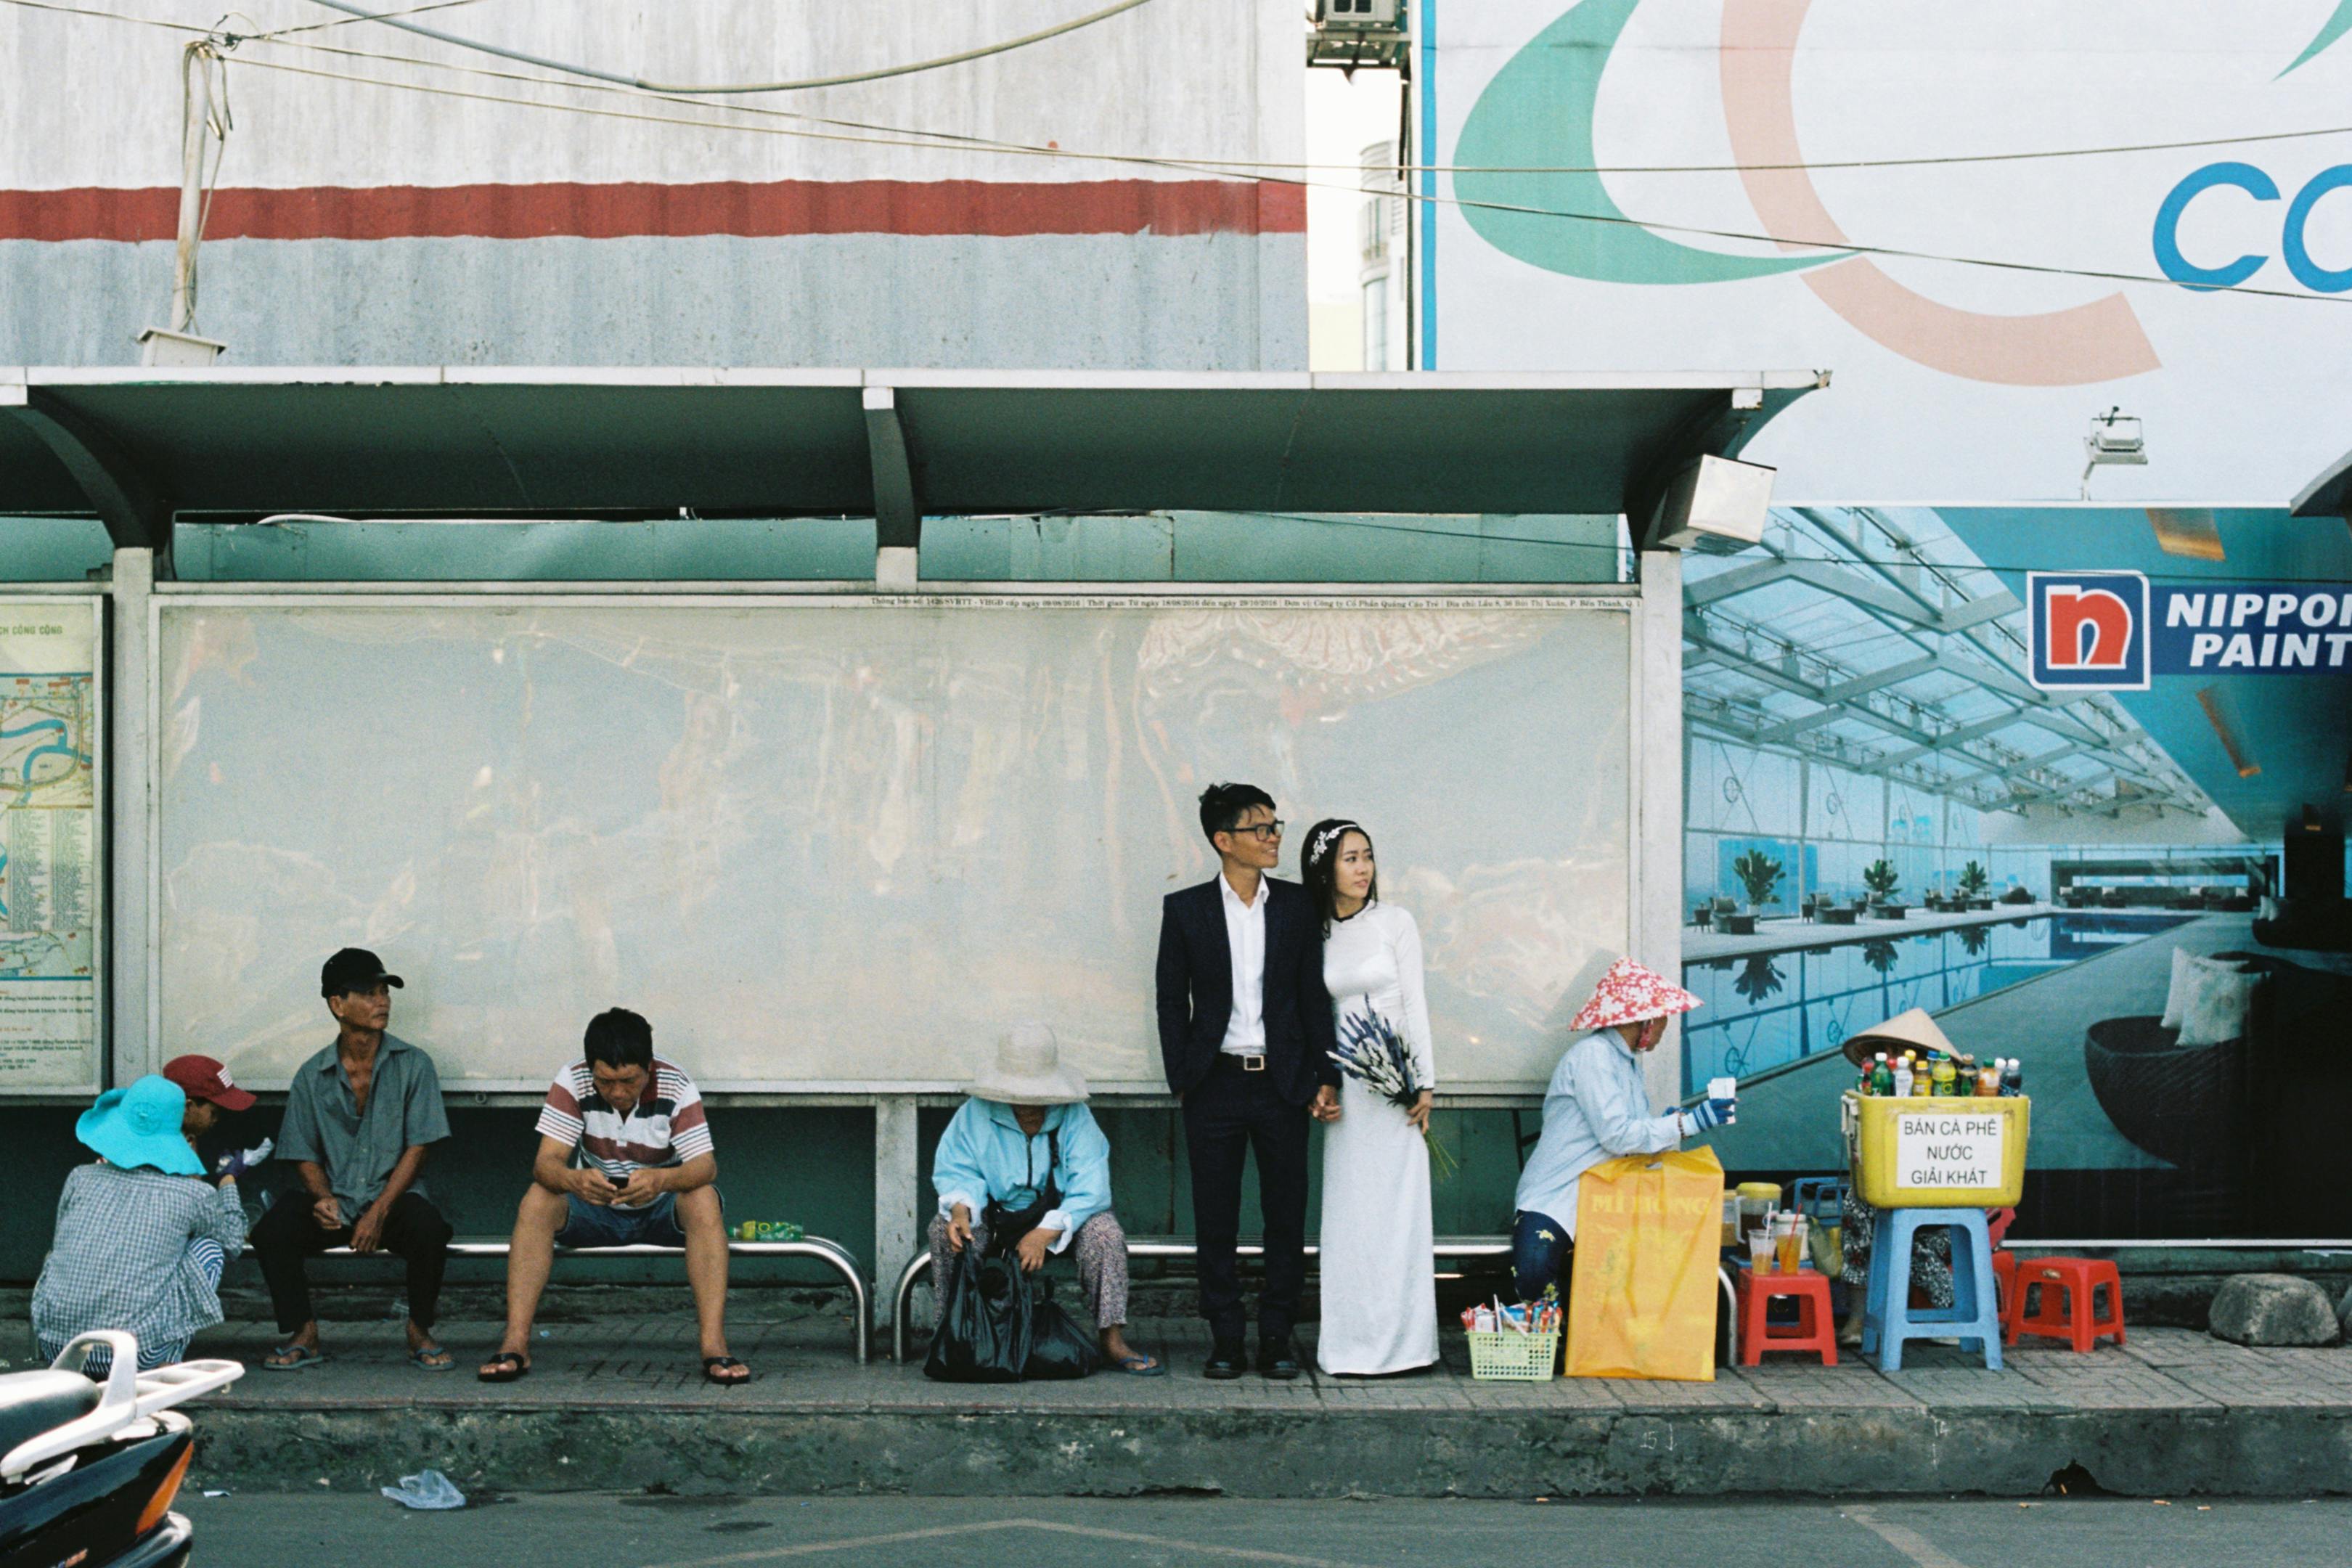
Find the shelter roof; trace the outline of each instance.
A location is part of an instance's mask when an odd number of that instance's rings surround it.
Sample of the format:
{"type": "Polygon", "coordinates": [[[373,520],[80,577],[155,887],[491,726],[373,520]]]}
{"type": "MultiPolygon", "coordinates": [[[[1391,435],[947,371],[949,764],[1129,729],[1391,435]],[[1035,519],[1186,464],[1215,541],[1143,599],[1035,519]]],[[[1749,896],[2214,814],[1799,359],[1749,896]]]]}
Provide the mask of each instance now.
{"type": "Polygon", "coordinates": [[[450,366],[373,369],[0,369],[0,505],[17,511],[98,510],[123,543],[184,512],[555,513],[625,510],[870,516],[1145,510],[1439,512],[1619,512],[1643,509],[1675,465],[1699,452],[1733,453],[1785,404],[1825,382],[1817,372],[1633,375],[1217,374],[845,370],[488,368],[450,366]]]}

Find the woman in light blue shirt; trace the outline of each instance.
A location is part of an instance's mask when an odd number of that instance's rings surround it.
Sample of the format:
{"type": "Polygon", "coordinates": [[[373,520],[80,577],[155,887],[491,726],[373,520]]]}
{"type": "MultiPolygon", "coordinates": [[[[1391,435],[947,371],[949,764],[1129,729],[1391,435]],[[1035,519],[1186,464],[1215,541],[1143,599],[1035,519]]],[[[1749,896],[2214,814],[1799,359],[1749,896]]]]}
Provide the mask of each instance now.
{"type": "Polygon", "coordinates": [[[1562,1300],[1567,1298],[1580,1175],[1606,1159],[1676,1148],[1690,1134],[1706,1131],[1728,1120],[1733,1102],[1717,1100],[1653,1117],[1639,1058],[1657,1046],[1669,1017],[1702,1005],[1697,997],[1629,958],[1614,963],[1570,1026],[1584,1033],[1564,1054],[1547,1088],[1540,1140],[1521,1175],[1515,1196],[1513,1262],[1516,1287],[1523,1301],[1538,1300],[1547,1285],[1558,1284],[1562,1300]]]}
{"type": "Polygon", "coordinates": [[[1136,1375],[1160,1375],[1165,1369],[1156,1358],[1135,1350],[1125,1339],[1129,1279],[1126,1240],[1111,1206],[1108,1142],[1084,1102],[1089,1094],[1082,1076],[1060,1063],[1053,1032],[1043,1024],[1023,1024],[1013,1028],[949,1124],[935,1154],[932,1182],[940,1202],[929,1233],[935,1287],[947,1279],[951,1256],[976,1246],[982,1257],[1010,1255],[1025,1272],[1041,1269],[1047,1256],[1074,1248],[1082,1293],[1108,1364],[1136,1375]]]}

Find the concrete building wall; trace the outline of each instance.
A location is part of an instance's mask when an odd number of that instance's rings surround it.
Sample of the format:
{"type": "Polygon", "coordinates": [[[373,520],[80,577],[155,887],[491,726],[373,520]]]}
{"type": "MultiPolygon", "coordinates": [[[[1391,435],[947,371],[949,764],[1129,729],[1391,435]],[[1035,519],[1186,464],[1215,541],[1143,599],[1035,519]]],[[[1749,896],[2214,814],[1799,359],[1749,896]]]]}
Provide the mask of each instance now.
{"type": "MultiPolygon", "coordinates": [[[[853,87],[716,100],[662,97],[572,79],[367,22],[240,43],[225,59],[232,121],[201,254],[197,329],[229,344],[228,364],[330,363],[877,364],[1232,370],[1305,367],[1304,194],[1226,166],[1298,160],[1303,142],[1297,16],[1244,0],[1150,5],[1055,39],[970,63],[853,87]]],[[[0,360],[35,363],[129,363],[140,327],[166,322],[181,165],[181,47],[195,34],[16,8],[0,24],[0,360]]],[[[660,7],[622,0],[519,0],[432,20],[455,32],[551,58],[689,84],[785,79],[919,60],[1035,30],[1075,14],[1057,0],[1009,0],[946,10],[921,0],[874,0],[856,7],[776,7],[747,0],[660,7]]],[[[216,18],[192,0],[163,0],[151,14],[202,29],[216,18]]],[[[321,8],[273,25],[334,20],[321,8]]]]}

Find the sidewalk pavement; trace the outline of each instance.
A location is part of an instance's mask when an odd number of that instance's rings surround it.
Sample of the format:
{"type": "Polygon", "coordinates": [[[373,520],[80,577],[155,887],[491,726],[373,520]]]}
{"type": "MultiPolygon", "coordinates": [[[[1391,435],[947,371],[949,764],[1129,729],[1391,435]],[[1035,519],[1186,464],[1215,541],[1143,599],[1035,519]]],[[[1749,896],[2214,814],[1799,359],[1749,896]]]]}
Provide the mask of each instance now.
{"type": "Polygon", "coordinates": [[[328,1364],[288,1374],[260,1369],[274,1333],[237,1325],[202,1335],[191,1354],[236,1356],[252,1369],[239,1384],[197,1407],[201,1483],[243,1489],[369,1489],[431,1466],[469,1489],[660,1490],[710,1494],[1131,1495],[1192,1493],[1276,1498],[1770,1493],[2042,1495],[2057,1476],[2131,1495],[2315,1495],[2352,1490],[2352,1349],[2256,1351],[2183,1330],[2148,1329],[2081,1356],[2052,1341],[2016,1346],[1998,1373],[1951,1349],[1913,1345],[1905,1370],[1888,1375],[1850,1355],[1835,1369],[1785,1356],[1697,1384],[1577,1379],[1529,1384],[1474,1382],[1460,1332],[1443,1334],[1441,1368],[1403,1378],[1205,1381],[1206,1333],[1195,1321],[1138,1323],[1131,1337],[1172,1363],[1164,1379],[1103,1372],[1079,1383],[985,1386],[936,1384],[915,1364],[855,1363],[845,1319],[744,1326],[730,1346],[759,1375],[750,1386],[725,1390],[701,1382],[690,1318],[683,1314],[552,1326],[535,1342],[536,1370],[514,1385],[482,1385],[471,1371],[498,1341],[494,1324],[443,1324],[458,1371],[428,1374],[408,1365],[397,1323],[328,1323],[328,1364]]]}

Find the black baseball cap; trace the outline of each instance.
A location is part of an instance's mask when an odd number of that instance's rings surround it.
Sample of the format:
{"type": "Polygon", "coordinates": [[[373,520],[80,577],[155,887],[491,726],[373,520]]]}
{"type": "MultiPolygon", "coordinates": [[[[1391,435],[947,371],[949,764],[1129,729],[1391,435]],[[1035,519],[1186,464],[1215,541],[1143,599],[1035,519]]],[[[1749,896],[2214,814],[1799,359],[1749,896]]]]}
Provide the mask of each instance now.
{"type": "Polygon", "coordinates": [[[320,979],[322,997],[330,998],[353,990],[371,990],[379,983],[396,988],[404,986],[402,978],[386,972],[378,955],[368,950],[348,947],[336,952],[322,966],[320,979]]]}

